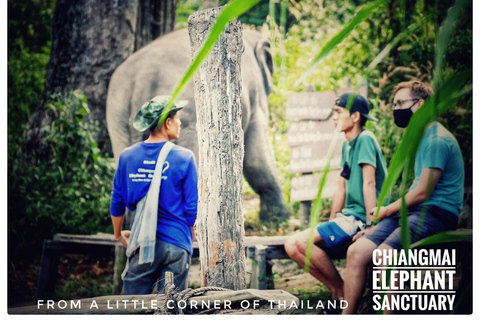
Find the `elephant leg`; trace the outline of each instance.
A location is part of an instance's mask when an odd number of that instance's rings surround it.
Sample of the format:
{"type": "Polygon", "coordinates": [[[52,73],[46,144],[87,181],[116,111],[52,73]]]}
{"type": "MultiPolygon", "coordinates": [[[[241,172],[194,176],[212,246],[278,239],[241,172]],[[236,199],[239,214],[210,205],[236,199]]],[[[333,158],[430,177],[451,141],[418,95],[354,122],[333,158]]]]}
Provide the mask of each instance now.
{"type": "Polygon", "coordinates": [[[245,178],[252,188],[260,197],[260,221],[267,222],[283,221],[288,218],[288,214],[284,206],[280,185],[278,181],[273,153],[269,143],[266,130],[261,125],[263,122],[252,120],[248,126],[245,136],[245,147],[244,166],[243,170],[245,178]]]}

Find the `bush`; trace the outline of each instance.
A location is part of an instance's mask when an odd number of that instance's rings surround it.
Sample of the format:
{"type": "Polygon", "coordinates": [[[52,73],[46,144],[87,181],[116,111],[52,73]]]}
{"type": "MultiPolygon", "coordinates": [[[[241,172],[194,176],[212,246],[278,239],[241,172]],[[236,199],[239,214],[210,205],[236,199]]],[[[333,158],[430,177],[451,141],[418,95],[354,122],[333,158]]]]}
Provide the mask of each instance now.
{"type": "Polygon", "coordinates": [[[45,52],[32,52],[26,48],[11,53],[8,59],[8,131],[9,135],[13,135],[17,136],[21,134],[21,126],[27,122],[33,110],[38,106],[45,83],[46,73],[46,67],[49,57],[49,51],[45,47],[45,52]]]}
{"type": "Polygon", "coordinates": [[[114,171],[113,161],[102,156],[93,138],[99,130],[99,124],[84,120],[89,111],[85,97],[78,92],[72,92],[65,98],[57,93],[44,105],[53,120],[51,124],[41,129],[42,141],[49,146],[51,153],[49,158],[39,160],[34,164],[30,163],[35,150],[22,150],[23,139],[9,137],[8,162],[9,193],[8,198],[8,212],[9,254],[15,255],[20,252],[35,252],[40,249],[44,239],[51,237],[55,232],[89,234],[110,230],[109,207],[114,171]]]}

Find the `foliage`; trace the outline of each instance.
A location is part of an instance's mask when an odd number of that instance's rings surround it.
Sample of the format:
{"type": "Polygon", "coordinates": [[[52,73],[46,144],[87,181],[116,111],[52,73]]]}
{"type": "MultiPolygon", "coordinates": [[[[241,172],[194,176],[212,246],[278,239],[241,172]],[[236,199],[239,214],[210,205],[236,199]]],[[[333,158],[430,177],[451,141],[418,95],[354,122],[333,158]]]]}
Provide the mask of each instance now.
{"type": "Polygon", "coordinates": [[[21,128],[28,120],[31,114],[38,105],[43,91],[46,77],[46,68],[50,54],[51,25],[50,21],[55,5],[55,0],[30,0],[20,1],[8,0],[8,80],[8,134],[17,136],[22,134],[21,128]]]}
{"type": "Polygon", "coordinates": [[[302,74],[299,79],[296,80],[294,87],[297,87],[303,80],[306,76],[312,72],[312,70],[316,68],[322,59],[330,53],[338,44],[342,42],[345,37],[349,35],[356,26],[364,20],[375,10],[380,6],[386,2],[386,0],[378,0],[360,8],[353,18],[342,28],[340,32],[336,33],[327,43],[323,45],[321,50],[319,54],[313,59],[302,74]]]}
{"type": "MultiPolygon", "coordinates": [[[[251,25],[256,27],[260,27],[267,21],[267,17],[272,16],[270,12],[270,3],[273,2],[277,4],[284,0],[261,0],[258,4],[248,11],[243,14],[238,18],[240,22],[246,25],[251,25]]],[[[286,18],[286,26],[287,30],[295,22],[295,18],[293,14],[289,13],[286,18]]],[[[281,25],[280,24],[281,11],[280,6],[275,6],[275,12],[274,16],[277,25],[281,25]]],[[[232,0],[219,0],[219,5],[225,5],[232,0]]]]}
{"type": "Polygon", "coordinates": [[[9,122],[8,130],[9,134],[17,135],[21,134],[21,126],[27,122],[30,116],[39,103],[45,83],[46,73],[46,67],[49,57],[49,49],[45,46],[42,52],[31,52],[28,48],[21,49],[8,58],[8,124],[9,122]]]}
{"type": "Polygon", "coordinates": [[[23,1],[8,0],[8,46],[9,56],[12,51],[24,48],[28,48],[34,52],[42,51],[43,47],[51,39],[51,23],[50,25],[51,16],[55,7],[56,0],[21,0],[23,1]]]}
{"type": "Polygon", "coordinates": [[[175,22],[175,29],[179,29],[186,28],[187,26],[188,17],[193,13],[202,9],[203,0],[202,1],[198,0],[180,0],[177,2],[177,6],[175,22]]]}
{"type": "MultiPolygon", "coordinates": [[[[397,83],[415,78],[429,82],[433,80],[433,65],[435,45],[435,27],[432,16],[438,15],[437,23],[441,23],[453,1],[443,1],[435,12],[432,1],[425,2],[417,1],[403,8],[402,1],[390,1],[379,10],[373,11],[365,22],[358,24],[341,43],[336,46],[330,54],[324,57],[304,82],[305,87],[300,86],[295,88],[294,84],[322,49],[328,40],[346,24],[352,20],[359,5],[368,4],[373,1],[324,1],[323,5],[315,1],[305,0],[294,5],[289,1],[289,11],[297,10],[300,14],[284,38],[277,33],[276,38],[281,40],[274,43],[273,48],[275,68],[273,92],[270,96],[270,133],[274,148],[283,189],[287,200],[289,195],[284,190],[290,190],[291,175],[284,168],[288,163],[289,151],[282,152],[282,144],[276,141],[286,142],[288,123],[285,119],[287,92],[296,91],[304,91],[309,84],[317,91],[328,91],[347,86],[346,79],[350,79],[353,86],[360,83],[366,67],[375,56],[410,25],[422,23],[420,30],[402,39],[373,71],[368,78],[369,98],[373,115],[380,120],[375,123],[368,121],[366,127],[374,133],[382,149],[387,164],[389,164],[403,134],[402,130],[393,125],[391,106],[393,88],[397,83]]],[[[459,18],[451,38],[452,45],[447,48],[443,79],[447,79],[454,73],[470,68],[472,63],[471,10],[471,2],[459,18]]],[[[437,119],[458,138],[466,164],[472,159],[472,95],[466,95],[437,119]]],[[[393,189],[391,199],[397,199],[400,194],[401,177],[393,189]]],[[[410,175],[403,178],[408,180],[407,186],[413,177],[410,175]]]]}
{"type": "Polygon", "coordinates": [[[43,128],[41,133],[43,142],[50,146],[51,158],[30,163],[35,150],[22,150],[23,143],[22,139],[10,140],[8,152],[8,177],[9,181],[8,210],[9,254],[32,252],[38,252],[45,238],[49,238],[56,232],[89,234],[110,229],[109,207],[114,169],[112,162],[102,157],[93,137],[99,130],[98,123],[83,121],[89,111],[85,97],[76,91],[64,98],[58,93],[51,96],[45,107],[54,119],[51,125],[43,128]]]}

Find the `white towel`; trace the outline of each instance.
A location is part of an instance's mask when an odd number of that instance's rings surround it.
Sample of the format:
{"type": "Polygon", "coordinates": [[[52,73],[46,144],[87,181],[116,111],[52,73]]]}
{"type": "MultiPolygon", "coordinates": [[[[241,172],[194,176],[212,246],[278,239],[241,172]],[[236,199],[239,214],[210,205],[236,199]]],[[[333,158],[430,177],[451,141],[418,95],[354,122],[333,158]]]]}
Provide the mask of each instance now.
{"type": "Polygon", "coordinates": [[[155,255],[155,251],[156,233],[158,217],[158,207],[161,179],[162,181],[162,174],[163,164],[169,152],[174,145],[172,142],[167,141],[161,150],[156,165],[154,175],[147,193],[137,204],[135,218],[132,228],[128,246],[126,252],[127,257],[130,257],[139,247],[139,264],[148,263],[153,263],[155,255]]]}

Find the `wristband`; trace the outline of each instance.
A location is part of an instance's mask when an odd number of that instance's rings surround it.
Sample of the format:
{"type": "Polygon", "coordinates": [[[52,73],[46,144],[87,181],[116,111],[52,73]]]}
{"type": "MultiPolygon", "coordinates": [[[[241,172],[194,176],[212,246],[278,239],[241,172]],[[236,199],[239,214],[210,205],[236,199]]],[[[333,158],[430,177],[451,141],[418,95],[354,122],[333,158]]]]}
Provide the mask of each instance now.
{"type": "Polygon", "coordinates": [[[372,220],[367,220],[366,223],[366,227],[371,227],[372,225],[372,220]]]}

